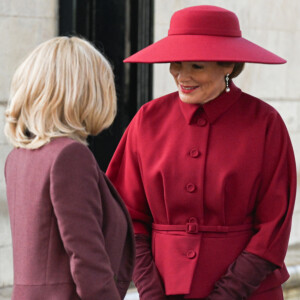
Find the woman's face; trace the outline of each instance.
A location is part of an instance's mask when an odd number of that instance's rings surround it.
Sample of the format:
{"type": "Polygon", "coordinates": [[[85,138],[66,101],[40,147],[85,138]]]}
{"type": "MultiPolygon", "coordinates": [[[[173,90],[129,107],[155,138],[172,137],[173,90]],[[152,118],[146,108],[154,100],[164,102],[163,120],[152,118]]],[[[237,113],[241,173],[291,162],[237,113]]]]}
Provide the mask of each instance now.
{"type": "Polygon", "coordinates": [[[170,72],[173,76],[179,92],[179,96],[182,101],[188,103],[197,103],[202,104],[214,99],[225,90],[225,75],[232,72],[234,65],[225,67],[219,65],[215,62],[172,62],[170,65],[170,72]]]}

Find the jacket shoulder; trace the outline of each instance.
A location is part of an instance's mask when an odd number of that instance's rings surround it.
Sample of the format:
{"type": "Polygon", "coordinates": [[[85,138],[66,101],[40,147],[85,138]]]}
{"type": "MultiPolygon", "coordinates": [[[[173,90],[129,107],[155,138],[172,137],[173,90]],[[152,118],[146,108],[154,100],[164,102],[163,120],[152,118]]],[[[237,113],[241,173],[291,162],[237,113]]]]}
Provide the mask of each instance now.
{"type": "Polygon", "coordinates": [[[50,151],[54,151],[54,153],[59,153],[59,152],[64,150],[65,149],[70,149],[74,148],[83,149],[87,148],[86,146],[79,142],[72,139],[68,137],[57,137],[59,138],[54,138],[47,144],[42,147],[41,150],[50,151]]]}
{"type": "Polygon", "coordinates": [[[68,137],[56,137],[58,138],[53,138],[50,142],[41,147],[37,149],[14,148],[9,154],[6,159],[6,163],[9,161],[14,160],[18,158],[24,158],[38,160],[42,160],[44,165],[50,163],[58,157],[63,153],[67,155],[71,155],[73,153],[79,153],[80,155],[93,157],[92,152],[88,148],[88,147],[83,144],[68,137]]]}
{"type": "Polygon", "coordinates": [[[58,163],[56,162],[65,163],[70,160],[74,161],[77,160],[82,162],[82,164],[86,163],[91,163],[98,166],[93,154],[87,146],[81,143],[70,138],[56,138],[47,145],[45,145],[44,151],[48,153],[52,156],[52,163],[58,163]]]}
{"type": "Polygon", "coordinates": [[[258,98],[246,93],[242,92],[241,96],[241,100],[243,100],[239,103],[244,103],[242,104],[248,106],[249,109],[253,108],[256,112],[266,116],[267,115],[271,115],[275,116],[279,115],[278,111],[272,106],[264,101],[258,98]]]}
{"type": "Polygon", "coordinates": [[[147,126],[146,124],[150,123],[152,124],[156,122],[160,122],[166,118],[166,116],[170,115],[175,108],[176,110],[176,103],[178,99],[178,92],[174,92],[152,100],[144,104],[139,110],[133,119],[133,126],[140,126],[143,124],[147,126]]]}
{"type": "Polygon", "coordinates": [[[144,113],[151,113],[155,111],[156,112],[159,110],[164,110],[164,108],[166,109],[175,102],[178,97],[178,92],[174,92],[169,94],[168,94],[152,100],[146,103],[142,106],[140,110],[144,113]]]}
{"type": "Polygon", "coordinates": [[[170,114],[172,107],[175,107],[174,103],[175,104],[178,97],[178,92],[175,92],[168,94],[158,98],[151,100],[143,105],[141,107],[135,115],[127,128],[127,133],[134,131],[138,128],[142,127],[149,123],[153,123],[157,121],[161,122],[165,118],[167,114],[170,114]]]}

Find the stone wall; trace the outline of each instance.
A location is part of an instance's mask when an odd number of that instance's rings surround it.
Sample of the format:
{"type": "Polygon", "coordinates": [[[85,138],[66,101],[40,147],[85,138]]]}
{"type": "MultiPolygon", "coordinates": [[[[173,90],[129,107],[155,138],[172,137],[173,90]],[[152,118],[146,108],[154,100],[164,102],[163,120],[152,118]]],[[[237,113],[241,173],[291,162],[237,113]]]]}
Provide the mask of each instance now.
{"type": "Polygon", "coordinates": [[[12,284],[13,275],[12,266],[12,257],[11,240],[9,220],[6,201],[4,176],[3,174],[5,159],[11,148],[8,144],[3,133],[4,123],[4,114],[9,93],[10,80],[16,68],[24,58],[35,46],[57,34],[58,14],[58,0],[0,0],[0,34],[1,38],[0,55],[0,171],[0,267],[0,287],[12,284]]]}
{"type": "MultiPolygon", "coordinates": [[[[276,108],[280,113],[285,121],[289,131],[295,151],[299,179],[300,161],[300,86],[299,82],[300,74],[300,58],[299,54],[300,44],[300,22],[299,18],[300,6],[300,0],[245,0],[241,1],[231,0],[212,0],[208,1],[198,0],[155,0],[155,24],[154,33],[156,41],[166,36],[169,26],[169,22],[172,14],[179,9],[190,6],[199,5],[216,5],[233,11],[238,15],[243,36],[244,37],[287,59],[288,63],[283,65],[270,65],[248,64],[242,74],[234,81],[243,91],[251,94],[264,100],[276,108]]],[[[168,71],[168,64],[155,64],[154,69],[154,98],[176,90],[176,87],[168,71]]],[[[290,244],[300,243],[300,201],[298,192],[295,210],[290,244]]]]}

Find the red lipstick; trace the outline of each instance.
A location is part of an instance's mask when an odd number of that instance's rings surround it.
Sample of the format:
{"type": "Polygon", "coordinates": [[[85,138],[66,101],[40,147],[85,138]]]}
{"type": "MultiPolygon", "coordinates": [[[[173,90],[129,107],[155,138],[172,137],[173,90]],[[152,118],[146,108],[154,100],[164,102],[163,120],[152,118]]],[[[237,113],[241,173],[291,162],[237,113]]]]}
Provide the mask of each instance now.
{"type": "Polygon", "coordinates": [[[196,88],[197,90],[198,86],[187,86],[179,85],[180,87],[180,91],[183,93],[187,94],[192,93],[196,88]]]}

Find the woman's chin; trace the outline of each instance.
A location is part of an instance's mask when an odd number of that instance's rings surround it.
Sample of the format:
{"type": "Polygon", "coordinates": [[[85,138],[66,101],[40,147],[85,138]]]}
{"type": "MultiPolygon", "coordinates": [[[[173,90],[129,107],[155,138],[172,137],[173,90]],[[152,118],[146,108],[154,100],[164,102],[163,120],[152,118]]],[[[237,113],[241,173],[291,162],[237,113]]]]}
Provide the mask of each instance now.
{"type": "Polygon", "coordinates": [[[187,94],[180,92],[179,93],[179,97],[181,101],[185,103],[196,104],[200,104],[204,103],[201,98],[194,96],[196,95],[187,94]]]}

